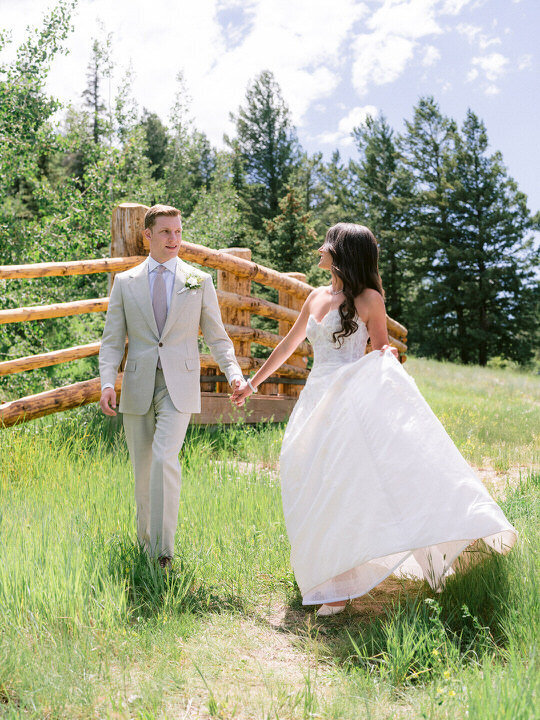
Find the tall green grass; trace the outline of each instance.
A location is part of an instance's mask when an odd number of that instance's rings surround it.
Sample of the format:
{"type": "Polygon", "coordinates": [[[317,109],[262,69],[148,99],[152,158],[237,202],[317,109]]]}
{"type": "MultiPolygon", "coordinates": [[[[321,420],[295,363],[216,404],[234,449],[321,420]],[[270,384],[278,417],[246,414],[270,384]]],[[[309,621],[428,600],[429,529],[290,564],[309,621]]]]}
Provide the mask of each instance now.
{"type": "Polygon", "coordinates": [[[87,408],[0,431],[0,718],[160,718],[164,717],[281,718],[471,718],[479,720],[533,718],[538,686],[538,504],[540,495],[533,421],[538,405],[538,380],[511,372],[462,368],[416,360],[408,368],[470,461],[478,456],[500,462],[500,441],[506,443],[505,462],[522,464],[521,480],[505,493],[502,507],[521,535],[509,556],[488,558],[484,563],[449,578],[443,593],[434,595],[426,584],[404,584],[400,593],[367,599],[363,612],[349,611],[320,623],[309,608],[303,608],[289,563],[289,547],[283,522],[277,464],[283,427],[275,425],[191,428],[183,452],[183,479],[174,571],[165,576],[136,545],[132,475],[121,429],[87,408]],[[498,399],[487,393],[499,378],[498,399]],[[509,409],[504,423],[498,418],[504,404],[509,409]],[[284,654],[282,671],[275,669],[279,653],[284,654]]]}

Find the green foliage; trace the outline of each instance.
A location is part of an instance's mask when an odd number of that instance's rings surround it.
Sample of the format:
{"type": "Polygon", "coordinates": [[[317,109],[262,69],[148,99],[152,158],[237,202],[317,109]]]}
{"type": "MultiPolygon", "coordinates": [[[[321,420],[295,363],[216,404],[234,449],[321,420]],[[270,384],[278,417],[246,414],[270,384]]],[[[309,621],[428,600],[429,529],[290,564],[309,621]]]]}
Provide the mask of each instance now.
{"type": "Polygon", "coordinates": [[[538,326],[535,312],[538,302],[538,285],[533,273],[538,266],[538,253],[533,251],[529,230],[532,224],[525,197],[507,174],[500,153],[488,154],[487,134],[483,123],[469,110],[460,133],[454,121],[443,116],[433,98],[421,98],[401,143],[406,168],[413,179],[413,192],[409,197],[410,238],[408,250],[413,275],[406,312],[412,341],[422,354],[485,365],[491,355],[500,355],[524,362],[530,360],[538,326]]]}
{"type": "MultiPolygon", "coordinates": [[[[0,166],[11,168],[3,177],[4,184],[0,209],[1,264],[14,264],[91,258],[109,255],[111,208],[126,200],[143,202],[161,194],[159,182],[153,178],[142,129],[134,124],[128,76],[120,88],[116,104],[116,121],[112,116],[99,125],[98,143],[94,135],[94,116],[83,110],[69,107],[62,128],[53,125],[51,117],[58,105],[44,94],[43,84],[50,64],[68,30],[67,5],[61,4],[44,23],[44,27],[21,47],[13,64],[2,69],[7,81],[1,84],[2,93],[9,101],[2,108],[25,107],[20,94],[26,91],[26,111],[19,113],[19,124],[10,125],[8,115],[2,115],[0,122],[4,135],[10,133],[0,152],[0,166]]],[[[103,319],[98,314],[78,317],[5,325],[0,328],[0,358],[5,359],[99,340],[103,319]]],[[[107,294],[107,278],[101,275],[3,282],[0,307],[5,308],[100,297],[107,294]]],[[[86,379],[97,372],[94,359],[63,367],[59,366],[11,377],[2,390],[9,394],[25,394],[54,387],[59,381],[86,379]]]]}
{"type": "Polygon", "coordinates": [[[461,276],[460,294],[466,320],[466,334],[458,338],[462,360],[486,364],[489,357],[501,353],[512,359],[524,362],[532,357],[534,330],[537,323],[538,293],[535,270],[538,266],[538,251],[534,250],[530,230],[532,222],[524,194],[518,190],[516,182],[508,176],[500,153],[489,154],[486,127],[470,109],[457,140],[456,154],[452,167],[452,189],[450,197],[450,207],[456,235],[459,240],[459,272],[461,276]]]}
{"type": "Polygon", "coordinates": [[[167,158],[167,154],[170,141],[169,133],[167,128],[156,113],[150,113],[148,110],[144,109],[140,124],[145,133],[146,149],[146,155],[151,162],[153,178],[160,179],[164,177],[167,158]]]}
{"type": "Polygon", "coordinates": [[[84,102],[90,113],[93,142],[97,145],[103,137],[110,137],[112,126],[111,116],[106,114],[107,109],[102,98],[102,83],[110,79],[113,71],[112,62],[112,34],[108,33],[103,42],[97,39],[93,40],[91,57],[87,71],[87,86],[82,95],[84,102]]]}
{"type": "Polygon", "coordinates": [[[264,230],[264,221],[273,218],[279,212],[279,202],[283,195],[290,175],[297,161],[298,153],[298,143],[295,130],[291,122],[289,110],[283,99],[280,88],[271,71],[262,71],[248,87],[246,92],[245,105],[239,108],[237,115],[231,114],[231,119],[236,125],[236,136],[233,140],[225,138],[236,158],[237,188],[244,197],[246,203],[245,208],[252,226],[257,231],[264,230]]]}
{"type": "Polygon", "coordinates": [[[456,338],[465,336],[466,326],[460,291],[459,251],[450,211],[450,194],[452,187],[450,178],[452,159],[455,155],[457,130],[453,120],[443,116],[433,97],[421,98],[413,113],[413,119],[406,122],[406,131],[401,144],[405,165],[414,182],[410,211],[411,261],[414,277],[412,288],[411,307],[417,307],[418,313],[411,320],[410,335],[419,353],[444,358],[455,357],[456,338]]]}
{"type": "Polygon", "coordinates": [[[218,249],[230,247],[245,247],[250,245],[250,230],[245,219],[238,208],[239,201],[238,194],[233,183],[231,157],[227,154],[222,152],[216,154],[216,163],[211,185],[208,190],[202,188],[199,193],[199,199],[194,209],[184,223],[183,238],[188,241],[218,249]]]}
{"type": "MultiPolygon", "coordinates": [[[[109,255],[111,211],[118,202],[170,203],[182,209],[186,239],[216,248],[236,246],[251,247],[253,259],[285,271],[304,271],[313,284],[327,283],[327,275],[317,268],[313,250],[321,243],[328,227],[342,220],[370,225],[380,242],[380,263],[389,314],[409,327],[409,344],[413,353],[465,362],[533,364],[540,326],[538,322],[538,253],[532,246],[531,231],[540,227],[540,213],[531,218],[525,198],[507,172],[500,153],[490,152],[486,128],[471,110],[460,130],[452,119],[444,117],[433,98],[421,98],[402,136],[396,135],[383,116],[368,120],[354,131],[356,156],[345,162],[336,150],[327,162],[320,153],[309,155],[301,149],[281,90],[271,72],[265,70],[248,85],[245,101],[234,116],[235,135],[225,139],[229,149],[218,152],[196,127],[190,113],[190,97],[181,73],[168,126],[150,110],[141,114],[131,93],[133,71],[125,68],[115,97],[105,100],[104,93],[118,71],[114,56],[114,37],[104,29],[91,45],[86,88],[81,88],[81,104],[62,108],[44,89],[51,63],[63,50],[76,1],[60,0],[18,49],[13,61],[0,66],[0,264],[12,264],[100,257],[109,255]]],[[[0,360],[97,341],[104,317],[94,314],[0,326],[0,360]]],[[[107,277],[97,275],[1,282],[0,309],[106,296],[107,277]]],[[[95,358],[9,377],[2,385],[2,400],[96,375],[95,358]]],[[[276,330],[269,319],[254,318],[255,326],[276,330]]],[[[278,293],[263,287],[259,294],[275,301],[278,293]]],[[[0,47],[8,42],[8,33],[2,33],[0,47]]],[[[265,355],[266,350],[254,345],[254,352],[265,355]]]]}
{"type": "Polygon", "coordinates": [[[262,247],[265,259],[270,266],[283,271],[308,272],[314,264],[313,260],[317,246],[317,235],[310,222],[310,214],[305,212],[293,188],[288,185],[286,194],[280,201],[279,205],[281,212],[272,221],[267,221],[265,239],[262,247]]]}
{"type": "Polygon", "coordinates": [[[166,203],[179,208],[184,216],[188,217],[196,206],[200,193],[209,190],[215,165],[215,154],[205,134],[195,129],[189,110],[191,101],[182,73],[178,73],[177,80],[179,86],[170,116],[172,133],[166,147],[166,161],[164,171],[164,192],[167,198],[166,203]]]}
{"type": "Polygon", "coordinates": [[[380,250],[379,265],[384,287],[387,312],[392,317],[399,318],[404,316],[404,304],[413,275],[408,268],[408,238],[410,218],[407,211],[412,195],[412,179],[403,165],[394,136],[394,132],[383,115],[375,119],[368,116],[364,124],[353,131],[359,158],[350,164],[356,180],[355,187],[359,211],[357,222],[369,226],[377,238],[380,250]]]}

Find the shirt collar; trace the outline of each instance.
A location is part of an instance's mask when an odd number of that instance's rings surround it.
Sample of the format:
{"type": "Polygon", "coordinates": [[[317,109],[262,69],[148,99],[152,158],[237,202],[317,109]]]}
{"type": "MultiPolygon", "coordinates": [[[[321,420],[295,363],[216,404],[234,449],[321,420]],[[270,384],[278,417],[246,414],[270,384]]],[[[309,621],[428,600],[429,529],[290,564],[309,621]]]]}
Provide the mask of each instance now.
{"type": "MultiPolygon", "coordinates": [[[[175,274],[177,265],[177,257],[174,257],[162,264],[166,269],[175,274]]],[[[160,264],[149,254],[148,269],[149,274],[156,269],[160,264]]]]}

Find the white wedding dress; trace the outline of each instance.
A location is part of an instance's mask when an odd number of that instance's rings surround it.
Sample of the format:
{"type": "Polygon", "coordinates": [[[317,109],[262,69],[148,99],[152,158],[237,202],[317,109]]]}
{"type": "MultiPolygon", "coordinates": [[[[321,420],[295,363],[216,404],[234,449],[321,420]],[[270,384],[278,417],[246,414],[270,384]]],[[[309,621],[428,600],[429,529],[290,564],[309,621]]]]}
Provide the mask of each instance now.
{"type": "Polygon", "coordinates": [[[358,330],[337,347],[331,334],[342,325],[336,308],[319,323],[310,315],[306,332],[315,352],[312,371],[291,415],[283,440],[280,462],[283,508],[291,549],[291,562],[305,605],[344,600],[363,595],[392,573],[419,579],[425,578],[433,589],[440,589],[456,557],[476,539],[482,539],[481,548],[506,553],[516,541],[516,532],[462,456],[418,390],[415,383],[390,351],[366,353],[367,326],[358,319],[358,330]]]}

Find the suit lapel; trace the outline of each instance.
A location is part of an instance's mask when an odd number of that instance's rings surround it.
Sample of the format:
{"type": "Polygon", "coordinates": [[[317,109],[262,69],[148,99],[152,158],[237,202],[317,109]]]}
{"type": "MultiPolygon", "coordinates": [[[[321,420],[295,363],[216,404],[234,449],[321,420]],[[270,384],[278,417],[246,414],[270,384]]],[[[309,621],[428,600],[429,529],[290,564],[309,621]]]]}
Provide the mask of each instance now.
{"type": "Polygon", "coordinates": [[[129,288],[135,301],[139,308],[143,317],[156,337],[160,337],[154,315],[150,294],[148,275],[148,257],[142,264],[135,267],[130,274],[129,288]]]}

